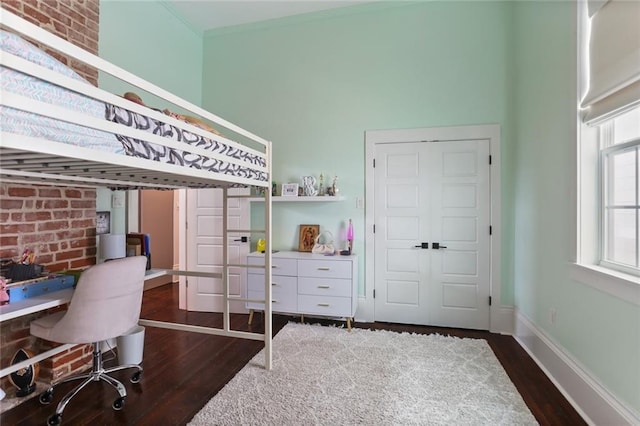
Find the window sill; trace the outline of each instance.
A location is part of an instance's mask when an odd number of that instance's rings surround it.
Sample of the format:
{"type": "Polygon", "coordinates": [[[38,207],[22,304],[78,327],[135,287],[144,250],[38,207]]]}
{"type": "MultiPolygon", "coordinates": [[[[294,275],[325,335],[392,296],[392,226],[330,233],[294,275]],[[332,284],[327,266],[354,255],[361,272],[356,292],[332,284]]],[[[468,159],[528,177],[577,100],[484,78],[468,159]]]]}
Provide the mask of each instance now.
{"type": "Polygon", "coordinates": [[[595,288],[601,291],[633,304],[640,306],[640,278],[635,276],[611,270],[593,265],[585,265],[572,263],[570,275],[572,279],[595,288]]]}

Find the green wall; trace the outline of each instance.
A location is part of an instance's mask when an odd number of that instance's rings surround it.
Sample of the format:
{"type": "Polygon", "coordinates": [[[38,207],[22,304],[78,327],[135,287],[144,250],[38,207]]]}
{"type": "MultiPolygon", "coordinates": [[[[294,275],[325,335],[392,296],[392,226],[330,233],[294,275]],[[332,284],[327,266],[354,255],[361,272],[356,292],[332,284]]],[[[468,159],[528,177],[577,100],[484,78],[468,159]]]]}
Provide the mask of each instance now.
{"type": "MultiPolygon", "coordinates": [[[[346,202],[321,204],[274,203],[274,246],[281,249],[296,248],[298,224],[316,222],[336,235],[341,223],[352,217],[356,226],[356,251],[363,253],[364,211],[356,209],[355,198],[364,196],[364,130],[497,123],[502,126],[502,201],[503,205],[502,304],[514,306],[625,404],[640,412],[640,309],[571,279],[569,271],[573,248],[571,230],[575,225],[573,158],[576,98],[575,35],[572,2],[429,2],[398,6],[379,3],[208,33],[203,40],[156,2],[116,2],[101,0],[100,53],[106,58],[193,102],[274,142],[274,180],[298,182],[303,174],[335,176],[346,202]],[[129,36],[144,50],[133,55],[129,36]],[[550,308],[558,312],[554,326],[548,320],[550,308]]],[[[252,213],[253,227],[261,225],[262,213],[257,206],[252,213]]]]}
{"type": "MultiPolygon", "coordinates": [[[[355,228],[355,252],[364,253],[364,210],[356,209],[355,199],[365,195],[364,132],[368,130],[499,123],[508,136],[510,132],[507,101],[509,7],[502,3],[429,2],[410,5],[368,5],[349,8],[340,12],[319,13],[206,33],[204,43],[203,106],[273,142],[273,169],[276,182],[299,182],[302,175],[338,176],[338,187],[347,200],[341,203],[313,204],[274,203],[273,226],[274,247],[281,250],[296,249],[298,224],[318,223],[338,240],[340,225],[352,217],[355,228]]],[[[502,303],[513,304],[511,280],[507,266],[503,275],[502,303]]],[[[503,209],[505,241],[510,241],[510,209],[503,209]]],[[[262,208],[253,208],[252,225],[258,228],[262,225],[262,208]]],[[[364,287],[364,261],[360,260],[360,292],[364,287]]],[[[512,142],[503,136],[503,146],[507,159],[512,142]]],[[[511,251],[504,250],[504,265],[512,264],[511,251]]],[[[507,184],[503,197],[506,206],[510,205],[510,191],[507,184]]],[[[508,170],[509,161],[505,158],[503,167],[508,170]]]]}
{"type": "Polygon", "coordinates": [[[513,174],[515,197],[513,207],[515,214],[514,266],[515,276],[515,305],[519,310],[598,378],[605,386],[629,406],[640,412],[640,310],[638,306],[607,295],[570,278],[570,262],[573,250],[572,231],[576,226],[576,212],[572,200],[575,191],[574,152],[576,121],[576,36],[573,21],[576,6],[570,2],[517,2],[514,6],[514,100],[516,140],[513,174]],[[557,311],[557,323],[551,324],[548,314],[552,308],[557,311]]]}
{"type": "MultiPolygon", "coordinates": [[[[202,93],[202,37],[177,18],[162,2],[148,1],[100,0],[100,13],[99,50],[101,57],[162,88],[197,105],[201,105],[202,93]]],[[[119,94],[129,90],[137,91],[150,106],[165,108],[165,105],[156,105],[137,89],[125,86],[110,76],[101,74],[99,82],[101,87],[119,94]]]]}
{"type": "MultiPolygon", "coordinates": [[[[201,105],[202,89],[202,37],[186,25],[161,3],[154,1],[130,1],[100,0],[99,54],[102,58],[180,97],[197,105],[201,105]]],[[[149,106],[179,110],[159,101],[141,90],[132,87],[109,75],[101,73],[99,77],[99,84],[102,89],[121,95],[128,91],[136,91],[149,106]]],[[[99,208],[112,211],[112,233],[125,233],[125,208],[111,209],[111,190],[98,188],[97,201],[99,208]]]]}

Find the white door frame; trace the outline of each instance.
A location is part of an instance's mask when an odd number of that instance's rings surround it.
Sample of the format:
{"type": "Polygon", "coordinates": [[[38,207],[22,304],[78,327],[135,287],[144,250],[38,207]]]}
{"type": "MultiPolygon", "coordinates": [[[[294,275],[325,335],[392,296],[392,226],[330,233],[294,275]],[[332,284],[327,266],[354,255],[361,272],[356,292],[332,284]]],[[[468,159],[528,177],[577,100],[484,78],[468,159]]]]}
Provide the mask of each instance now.
{"type": "Polygon", "coordinates": [[[513,309],[501,305],[501,149],[501,132],[499,124],[485,125],[406,129],[373,130],[365,132],[365,197],[366,201],[365,220],[365,269],[364,298],[360,296],[357,314],[357,320],[369,322],[375,320],[373,292],[375,280],[374,267],[374,235],[373,231],[374,221],[374,172],[375,148],[377,143],[392,142],[414,142],[486,139],[490,140],[490,153],[492,160],[490,171],[490,221],[492,228],[492,237],[490,243],[491,256],[490,273],[490,294],[492,298],[492,304],[490,308],[490,332],[512,333],[513,327],[513,309]]]}

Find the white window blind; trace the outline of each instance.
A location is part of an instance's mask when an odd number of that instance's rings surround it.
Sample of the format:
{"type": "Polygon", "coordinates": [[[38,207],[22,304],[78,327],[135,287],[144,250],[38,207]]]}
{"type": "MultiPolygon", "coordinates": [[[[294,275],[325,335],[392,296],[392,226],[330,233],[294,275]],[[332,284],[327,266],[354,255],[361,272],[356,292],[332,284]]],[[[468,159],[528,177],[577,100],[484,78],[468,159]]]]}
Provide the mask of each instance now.
{"type": "Polygon", "coordinates": [[[581,104],[584,111],[583,121],[590,124],[597,124],[640,104],[640,0],[589,0],[589,10],[591,27],[589,45],[589,89],[581,104]]]}

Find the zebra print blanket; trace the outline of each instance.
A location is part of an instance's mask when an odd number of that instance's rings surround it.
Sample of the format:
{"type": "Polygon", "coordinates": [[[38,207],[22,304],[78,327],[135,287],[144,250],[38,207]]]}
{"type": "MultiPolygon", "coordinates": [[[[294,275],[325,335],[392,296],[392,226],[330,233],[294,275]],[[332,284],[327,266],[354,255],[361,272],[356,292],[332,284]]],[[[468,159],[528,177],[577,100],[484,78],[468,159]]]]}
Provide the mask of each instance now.
{"type": "Polygon", "coordinates": [[[188,152],[188,146],[182,151],[121,135],[115,135],[123,145],[126,155],[158,161],[171,164],[200,169],[241,177],[263,181],[267,180],[266,173],[253,169],[250,164],[264,166],[264,159],[218,141],[205,138],[174,126],[116,106],[106,104],[106,116],[107,120],[145,131],[177,141],[202,148],[247,162],[248,166],[246,167],[188,152]]]}

